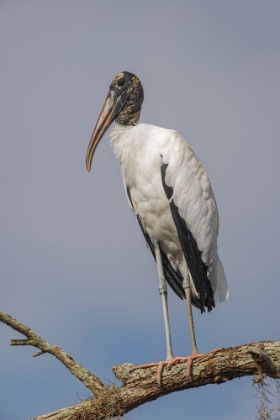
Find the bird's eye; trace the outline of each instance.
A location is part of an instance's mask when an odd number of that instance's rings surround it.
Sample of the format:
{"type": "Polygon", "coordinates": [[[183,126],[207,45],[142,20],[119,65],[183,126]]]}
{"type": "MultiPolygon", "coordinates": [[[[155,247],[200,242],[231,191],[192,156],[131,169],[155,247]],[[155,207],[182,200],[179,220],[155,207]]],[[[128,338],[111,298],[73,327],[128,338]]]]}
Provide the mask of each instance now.
{"type": "Polygon", "coordinates": [[[120,86],[123,86],[125,82],[124,78],[120,78],[122,79],[119,79],[117,83],[119,87],[120,86]]]}

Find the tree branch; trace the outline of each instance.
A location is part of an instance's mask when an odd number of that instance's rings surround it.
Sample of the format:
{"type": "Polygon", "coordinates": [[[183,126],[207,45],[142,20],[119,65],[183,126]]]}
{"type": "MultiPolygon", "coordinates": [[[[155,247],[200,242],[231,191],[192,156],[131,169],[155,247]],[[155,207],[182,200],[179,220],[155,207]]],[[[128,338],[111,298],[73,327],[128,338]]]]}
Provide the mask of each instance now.
{"type": "Polygon", "coordinates": [[[239,377],[254,375],[263,372],[269,376],[273,365],[273,378],[280,378],[280,342],[261,342],[252,344],[246,344],[237,347],[225,349],[215,353],[206,355],[204,359],[197,359],[193,361],[193,367],[191,376],[186,378],[186,363],[179,363],[168,370],[163,370],[162,386],[158,389],[156,377],[156,367],[139,370],[130,371],[134,365],[128,363],[114,366],[113,370],[117,378],[123,382],[122,386],[108,388],[100,393],[97,397],[74,406],[35,418],[34,420],[72,420],[80,419],[101,420],[123,415],[145,403],[176,391],[212,384],[220,384],[239,377]],[[264,359],[269,360],[269,370],[264,363],[264,359]]]}
{"type": "Polygon", "coordinates": [[[116,378],[122,382],[122,386],[106,386],[94,375],[78,364],[59,347],[52,345],[36,335],[33,331],[0,310],[0,320],[25,335],[27,339],[12,340],[11,345],[31,345],[41,350],[40,354],[46,352],[52,354],[66,366],[70,372],[83,382],[96,396],[75,406],[62,409],[58,411],[37,417],[32,420],[101,420],[121,416],[143,404],[173,392],[211,384],[220,384],[239,377],[264,374],[273,378],[280,378],[280,342],[269,341],[243,345],[233,348],[223,349],[207,354],[202,358],[194,359],[190,375],[186,376],[186,363],[182,362],[172,366],[168,370],[165,366],[162,375],[162,386],[158,388],[156,376],[157,367],[131,370],[135,366],[128,363],[112,367],[116,378]]]}
{"type": "Polygon", "coordinates": [[[0,310],[0,321],[6,324],[15,330],[27,337],[26,339],[17,339],[11,340],[11,346],[17,346],[30,345],[37,348],[42,351],[34,355],[34,357],[47,353],[51,354],[64,364],[68,370],[82,382],[89,389],[96,395],[103,389],[104,385],[99,378],[94,375],[82,366],[74,361],[72,357],[59,347],[52,344],[44,340],[28,327],[22,324],[4,312],[0,310]]]}

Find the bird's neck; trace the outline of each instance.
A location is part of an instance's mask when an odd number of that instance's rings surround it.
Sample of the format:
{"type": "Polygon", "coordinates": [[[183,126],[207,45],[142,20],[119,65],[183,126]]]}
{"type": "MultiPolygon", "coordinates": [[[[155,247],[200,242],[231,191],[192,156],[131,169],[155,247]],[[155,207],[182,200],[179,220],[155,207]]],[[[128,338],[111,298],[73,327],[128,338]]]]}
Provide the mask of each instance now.
{"type": "Polygon", "coordinates": [[[116,123],[122,126],[135,126],[139,120],[141,108],[140,109],[135,107],[133,103],[132,105],[128,106],[127,106],[121,111],[116,119],[116,123]]]}
{"type": "Polygon", "coordinates": [[[131,125],[125,125],[117,123],[111,128],[109,136],[110,138],[111,147],[112,145],[114,153],[121,163],[125,154],[129,152],[130,148],[133,144],[131,136],[135,128],[135,126],[131,125]]]}
{"type": "Polygon", "coordinates": [[[143,89],[141,83],[138,83],[129,94],[128,99],[126,103],[121,111],[115,120],[117,124],[125,126],[135,126],[139,120],[140,116],[141,108],[144,98],[143,89]]]}

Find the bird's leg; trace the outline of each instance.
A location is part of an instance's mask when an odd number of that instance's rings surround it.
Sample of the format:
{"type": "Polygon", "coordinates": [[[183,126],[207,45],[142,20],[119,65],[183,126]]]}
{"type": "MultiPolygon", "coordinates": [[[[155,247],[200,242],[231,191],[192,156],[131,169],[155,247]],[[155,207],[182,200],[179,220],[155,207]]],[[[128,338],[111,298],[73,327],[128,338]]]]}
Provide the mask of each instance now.
{"type": "Polygon", "coordinates": [[[168,364],[169,367],[183,360],[187,360],[187,376],[190,376],[191,372],[192,361],[197,358],[205,356],[205,354],[201,354],[198,352],[195,335],[192,308],[191,302],[191,298],[190,277],[188,272],[185,278],[184,277],[183,283],[182,285],[185,291],[186,301],[187,306],[188,316],[192,346],[192,354],[189,356],[181,357],[177,357],[168,364]]]}
{"type": "Polygon", "coordinates": [[[191,298],[190,277],[188,272],[185,278],[184,277],[183,283],[182,285],[185,291],[186,301],[187,306],[188,316],[190,331],[192,346],[192,354],[197,354],[198,352],[195,335],[194,326],[193,315],[192,311],[191,298]]]}
{"type": "Polygon", "coordinates": [[[171,363],[174,359],[172,348],[170,328],[168,309],[167,294],[167,287],[166,280],[164,274],[159,244],[158,240],[154,240],[155,254],[156,260],[159,279],[159,292],[162,298],[163,309],[166,337],[167,355],[166,360],[158,363],[153,363],[145,364],[133,367],[131,370],[132,371],[136,369],[147,368],[152,367],[157,365],[158,367],[157,374],[157,378],[158,386],[161,386],[161,376],[164,365],[171,363]]]}
{"type": "Polygon", "coordinates": [[[170,326],[168,310],[167,293],[167,287],[166,280],[164,274],[159,244],[159,243],[156,239],[154,242],[157,267],[159,279],[159,294],[161,295],[162,299],[163,310],[165,329],[166,336],[167,354],[166,360],[174,360],[172,349],[170,326]]]}
{"type": "MultiPolygon", "coordinates": [[[[183,361],[187,361],[186,369],[187,377],[190,377],[192,364],[193,360],[199,358],[208,356],[205,354],[201,354],[198,352],[195,335],[191,299],[190,277],[189,272],[184,279],[182,285],[185,291],[189,322],[192,345],[192,354],[189,356],[178,357],[174,358],[172,351],[170,330],[167,301],[167,292],[166,281],[164,276],[161,258],[159,245],[158,241],[154,241],[155,249],[155,253],[159,277],[159,291],[162,297],[164,317],[166,333],[167,349],[167,360],[156,363],[152,363],[136,366],[130,369],[131,372],[137,369],[146,368],[157,366],[157,381],[159,388],[161,385],[161,377],[163,368],[166,364],[168,369],[171,366],[183,361]]],[[[207,354],[214,354],[222,349],[219,348],[207,354]]]]}

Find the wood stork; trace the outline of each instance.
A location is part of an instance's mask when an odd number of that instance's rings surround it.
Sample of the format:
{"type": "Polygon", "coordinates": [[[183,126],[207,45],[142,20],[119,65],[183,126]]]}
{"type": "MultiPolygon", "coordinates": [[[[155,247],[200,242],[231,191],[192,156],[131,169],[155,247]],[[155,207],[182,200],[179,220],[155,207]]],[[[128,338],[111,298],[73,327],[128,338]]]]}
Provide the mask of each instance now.
{"type": "Polygon", "coordinates": [[[133,369],[143,368],[158,365],[157,378],[160,386],[162,368],[165,364],[170,365],[180,360],[187,360],[187,374],[190,374],[192,359],[203,356],[198,353],[195,336],[192,309],[192,305],[204,312],[206,307],[210,312],[216,303],[226,300],[228,296],[228,288],[224,270],[217,251],[217,239],[219,228],[219,216],[216,202],[207,173],[195,155],[192,149],[176,131],[147,124],[137,124],[139,119],[144,96],[142,85],[138,77],[131,73],[125,71],[118,74],[113,80],[95,127],[88,148],[86,158],[86,168],[90,171],[94,153],[98,144],[111,123],[116,122],[110,134],[113,150],[120,162],[127,199],[137,219],[147,244],[157,264],[159,283],[159,292],[162,298],[167,348],[167,357],[165,362],[154,363],[137,366],[133,369]],[[192,356],[174,358],[172,349],[167,300],[167,283],[181,299],[186,298],[192,346],[192,356]]]}

